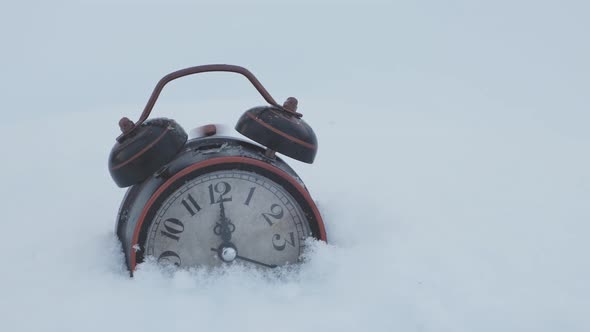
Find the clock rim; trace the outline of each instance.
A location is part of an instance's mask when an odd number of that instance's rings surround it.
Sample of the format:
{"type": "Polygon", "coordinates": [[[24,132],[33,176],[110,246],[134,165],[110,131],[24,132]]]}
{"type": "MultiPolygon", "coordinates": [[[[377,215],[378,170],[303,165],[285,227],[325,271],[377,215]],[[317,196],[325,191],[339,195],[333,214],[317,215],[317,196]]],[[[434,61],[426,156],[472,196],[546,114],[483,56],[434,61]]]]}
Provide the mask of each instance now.
{"type": "MultiPolygon", "coordinates": [[[[306,188],[299,183],[290,175],[284,171],[266,162],[246,157],[231,156],[229,157],[217,157],[205,160],[188,166],[178,172],[165,181],[152,195],[142,210],[135,227],[132,239],[130,244],[132,248],[139,244],[140,237],[144,222],[154,204],[166,190],[180,179],[196,171],[199,171],[205,168],[221,165],[242,164],[258,167],[273,174],[282,180],[284,180],[296,191],[309,207],[317,225],[317,234],[316,238],[327,243],[327,238],[324,223],[317,207],[306,188]]],[[[131,249],[129,262],[131,272],[135,271],[137,260],[137,250],[131,249]]],[[[313,226],[308,218],[308,221],[313,229],[313,226]]],[[[290,193],[289,188],[284,188],[290,193]]],[[[306,209],[303,205],[304,213],[306,209]]],[[[293,198],[298,201],[297,197],[293,198]]]]}

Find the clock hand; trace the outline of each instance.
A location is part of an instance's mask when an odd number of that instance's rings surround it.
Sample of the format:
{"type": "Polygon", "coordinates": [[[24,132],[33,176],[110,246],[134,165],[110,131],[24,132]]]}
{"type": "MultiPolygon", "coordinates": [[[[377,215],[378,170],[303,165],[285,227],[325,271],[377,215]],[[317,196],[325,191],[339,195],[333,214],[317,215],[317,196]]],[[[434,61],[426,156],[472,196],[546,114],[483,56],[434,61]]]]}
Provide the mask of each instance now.
{"type": "Polygon", "coordinates": [[[223,196],[221,196],[220,199],[220,216],[222,220],[225,219],[226,219],[224,206],[223,201],[224,203],[223,196]]]}
{"type": "Polygon", "coordinates": [[[249,258],[243,256],[237,255],[237,251],[235,247],[225,247],[222,245],[218,248],[211,248],[211,251],[217,252],[222,260],[225,262],[230,262],[236,259],[244,260],[245,261],[263,266],[271,268],[275,268],[278,266],[274,264],[268,264],[249,258]]]}
{"type": "Polygon", "coordinates": [[[236,255],[236,258],[242,260],[257,264],[263,266],[271,268],[275,268],[278,266],[274,264],[268,264],[245,257],[244,256],[236,255]]]}
{"type": "Polygon", "coordinates": [[[220,236],[224,244],[228,244],[227,245],[231,244],[231,240],[232,234],[235,230],[235,226],[230,219],[226,217],[225,212],[223,201],[223,197],[220,197],[220,217],[219,222],[217,222],[214,228],[214,233],[220,236]]]}

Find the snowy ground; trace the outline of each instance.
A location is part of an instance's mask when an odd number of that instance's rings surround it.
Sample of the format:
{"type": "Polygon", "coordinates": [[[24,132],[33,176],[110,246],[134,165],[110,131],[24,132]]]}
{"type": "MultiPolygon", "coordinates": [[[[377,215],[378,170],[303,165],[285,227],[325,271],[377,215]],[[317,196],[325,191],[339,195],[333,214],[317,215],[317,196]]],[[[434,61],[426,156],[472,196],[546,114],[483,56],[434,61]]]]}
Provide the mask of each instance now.
{"type": "MultiPolygon", "coordinates": [[[[0,195],[3,263],[0,269],[0,331],[157,331],[170,330],[235,331],[590,331],[590,241],[590,112],[590,77],[587,4],[570,2],[439,2],[404,5],[386,3],[335,5],[300,4],[236,6],[178,3],[173,5],[57,2],[0,5],[2,119],[0,126],[2,154],[0,195]],[[121,249],[113,233],[116,212],[124,192],[112,183],[105,164],[122,116],[137,118],[158,78],[175,69],[207,63],[232,63],[249,67],[278,100],[293,95],[300,99],[300,110],[318,134],[320,145],[317,161],[311,166],[287,159],[303,178],[324,214],[330,245],[316,244],[299,270],[272,276],[238,267],[209,274],[202,271],[163,271],[146,263],[131,280],[124,270],[121,249]]],[[[209,74],[169,84],[153,115],[173,117],[188,130],[207,123],[225,123],[229,134],[241,111],[264,102],[243,78],[226,74],[209,74]]]]}

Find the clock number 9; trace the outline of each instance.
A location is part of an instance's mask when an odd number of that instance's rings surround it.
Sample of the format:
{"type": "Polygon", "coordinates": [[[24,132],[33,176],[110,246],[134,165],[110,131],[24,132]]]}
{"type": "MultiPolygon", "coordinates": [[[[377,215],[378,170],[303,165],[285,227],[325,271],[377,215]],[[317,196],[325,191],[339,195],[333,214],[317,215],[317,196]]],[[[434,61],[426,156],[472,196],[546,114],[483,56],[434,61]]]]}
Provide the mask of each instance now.
{"type": "Polygon", "coordinates": [[[280,251],[284,250],[287,244],[288,244],[294,247],[295,245],[295,241],[294,232],[290,232],[289,234],[290,242],[287,238],[282,238],[280,234],[274,234],[273,239],[272,237],[272,242],[274,249],[280,251]]]}
{"type": "Polygon", "coordinates": [[[273,226],[274,223],[271,221],[271,217],[274,219],[280,219],[282,218],[284,214],[283,210],[281,206],[277,204],[273,204],[270,209],[271,213],[262,213],[263,217],[270,226],[273,226]]]}
{"type": "Polygon", "coordinates": [[[178,267],[181,265],[181,260],[178,254],[172,251],[164,251],[158,258],[158,263],[166,263],[170,264],[171,263],[178,267]]]}
{"type": "Polygon", "coordinates": [[[210,200],[210,204],[225,202],[232,201],[232,197],[222,197],[227,194],[231,191],[231,187],[229,183],[225,182],[219,182],[214,185],[212,184],[208,186],[209,190],[210,200]],[[215,200],[215,193],[219,194],[219,199],[215,200]]]}

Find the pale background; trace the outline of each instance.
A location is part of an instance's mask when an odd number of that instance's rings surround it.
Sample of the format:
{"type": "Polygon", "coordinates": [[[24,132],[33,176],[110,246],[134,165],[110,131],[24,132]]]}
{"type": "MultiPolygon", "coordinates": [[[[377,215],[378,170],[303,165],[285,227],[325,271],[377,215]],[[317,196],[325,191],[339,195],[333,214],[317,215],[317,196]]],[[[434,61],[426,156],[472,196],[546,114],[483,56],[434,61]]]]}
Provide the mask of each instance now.
{"type": "MultiPolygon", "coordinates": [[[[590,225],[590,118],[589,5],[583,1],[444,1],[370,2],[262,1],[246,4],[241,2],[117,1],[0,2],[0,89],[1,205],[0,331],[196,331],[590,331],[590,225]],[[319,138],[319,154],[313,166],[285,158],[301,175],[324,214],[330,245],[317,245],[299,272],[279,278],[237,267],[213,274],[198,271],[162,272],[156,266],[144,265],[133,280],[126,276],[118,242],[113,233],[116,213],[124,192],[111,181],[105,163],[118,132],[117,121],[122,115],[137,119],[157,80],[173,70],[208,63],[227,63],[245,66],[255,73],[277,100],[296,95],[305,120],[313,126],[319,138]]],[[[175,81],[166,88],[152,115],[173,117],[188,130],[207,123],[225,123],[227,134],[238,135],[232,128],[242,111],[265,102],[242,76],[217,73],[175,81]]]]}

